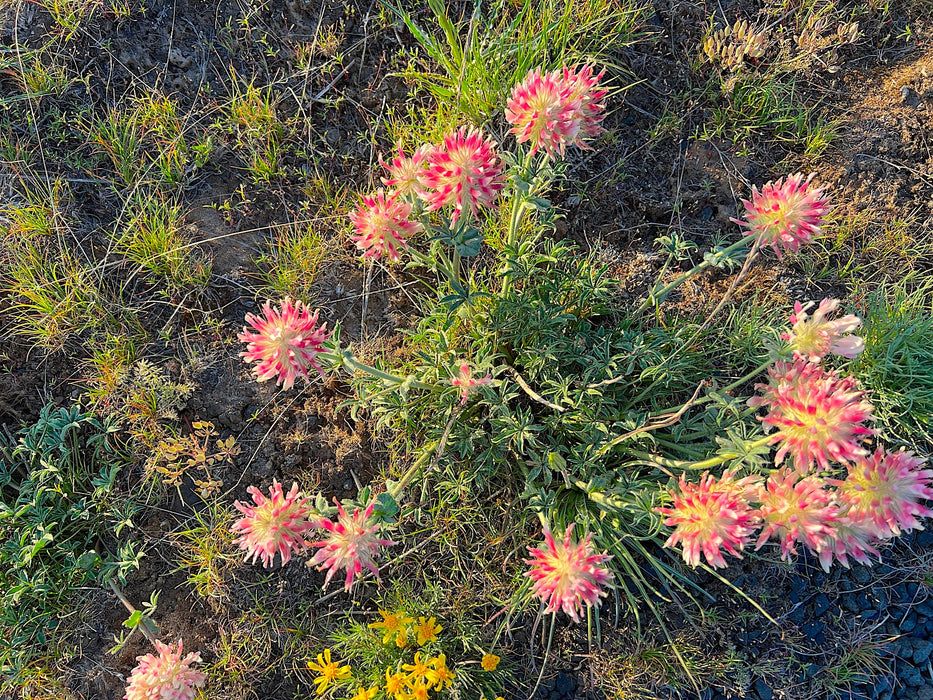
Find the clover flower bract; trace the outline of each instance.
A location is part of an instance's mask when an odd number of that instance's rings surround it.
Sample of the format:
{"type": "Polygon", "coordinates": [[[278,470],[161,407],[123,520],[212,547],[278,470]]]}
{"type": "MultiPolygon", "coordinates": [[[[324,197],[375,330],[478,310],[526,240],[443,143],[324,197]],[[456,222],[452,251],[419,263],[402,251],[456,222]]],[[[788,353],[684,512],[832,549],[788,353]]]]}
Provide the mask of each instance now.
{"type": "Polygon", "coordinates": [[[761,548],[773,534],[779,537],[783,560],[796,553],[795,543],[800,542],[815,554],[819,554],[824,548],[831,546],[839,513],[838,508],[834,505],[832,495],[825,487],[825,482],[814,477],[800,477],[794,470],[784,469],[769,476],[761,496],[760,515],[764,524],[756,545],[756,550],[761,548]]]}
{"type": "Polygon", "coordinates": [[[234,542],[247,552],[246,562],[259,559],[266,568],[271,567],[276,553],[280,554],[283,565],[289,561],[293,552],[303,551],[305,544],[302,535],[311,529],[312,525],[307,519],[309,511],[306,505],[308,499],[299,493],[298,486],[295,482],[288,494],[283,494],[282,486],[274,479],[268,499],[257,488],[250,486],[247,491],[252,496],[255,506],[244,505],[235,500],[234,507],[244,515],[231,526],[234,533],[243,533],[234,542]]]}
{"type": "Polygon", "coordinates": [[[760,192],[753,187],[751,201],[743,200],[747,220],[731,219],[736,223],[748,229],[744,235],[756,236],[762,245],[771,245],[780,259],[783,250],[798,251],[801,244],[808,243],[822,233],[820,226],[822,219],[829,211],[829,197],[825,196],[823,188],[810,188],[810,183],[815,174],[810,174],[805,181],[802,173],[796,173],[778,181],[765,184],[760,192]]]}
{"type": "Polygon", "coordinates": [[[352,237],[357,247],[364,251],[363,258],[377,258],[384,255],[391,261],[399,260],[399,249],[407,246],[407,238],[421,231],[423,227],[421,222],[409,220],[412,209],[409,203],[399,199],[395,193],[387,194],[381,189],[372,195],[362,197],[362,204],[349,216],[356,229],[356,235],[352,237]]]}
{"type": "Polygon", "coordinates": [[[397,154],[387,165],[380,157],[380,163],[388,170],[389,178],[382,178],[383,183],[394,194],[402,196],[419,196],[423,194],[424,188],[421,181],[426,169],[428,156],[434,148],[428,145],[423,145],[414,151],[410,157],[406,157],[400,145],[397,154]]]}
{"type": "Polygon", "coordinates": [[[749,505],[748,497],[752,491],[757,489],[754,476],[737,480],[727,471],[719,481],[706,472],[697,484],[690,483],[681,475],[679,483],[679,492],[672,492],[673,505],[669,507],[658,508],[657,513],[667,516],[663,524],[676,528],[663,546],[670,547],[680,543],[685,562],[692,567],[699,565],[701,551],[709,564],[715,568],[723,568],[727,566],[721,550],[725,549],[729,554],[741,558],[740,552],[748,542],[750,536],[759,523],[757,512],[749,505]]]}
{"type": "Polygon", "coordinates": [[[197,688],[202,687],[207,678],[206,674],[192,669],[192,664],[201,662],[200,653],[189,653],[182,659],[183,642],[179,639],[176,652],[173,647],[156,640],[155,645],[159,655],[148,654],[137,657],[138,664],[132,671],[123,700],[191,700],[195,697],[197,688]]]}
{"type": "Polygon", "coordinates": [[[378,578],[378,568],[375,563],[381,547],[392,546],[394,542],[379,537],[380,524],[370,521],[375,505],[374,500],[363,510],[355,508],[352,515],[348,514],[341,504],[337,502],[338,516],[336,522],[326,518],[320,518],[315,525],[326,531],[325,540],[311,544],[321,548],[307,564],[318,566],[318,570],[326,570],[325,587],[338,569],[346,570],[345,590],[349,590],[356,576],[362,572],[364,566],[378,578]]]}
{"type": "Polygon", "coordinates": [[[572,542],[572,535],[574,527],[573,523],[567,527],[563,542],[556,541],[547,526],[543,529],[544,541],[543,546],[536,548],[529,547],[530,559],[524,560],[532,569],[524,574],[533,580],[533,591],[547,606],[544,612],[555,612],[562,609],[577,623],[580,619],[580,613],[584,605],[589,606],[597,605],[601,596],[607,595],[606,587],[612,582],[613,575],[603,564],[611,559],[611,555],[594,553],[591,543],[591,537],[588,533],[580,542],[572,542]]]}
{"type": "Polygon", "coordinates": [[[832,321],[827,321],[826,316],[835,311],[841,303],[836,299],[824,298],[811,316],[807,312],[814,302],[803,305],[799,302],[795,302],[794,311],[790,318],[793,325],[792,330],[781,335],[792,345],[795,357],[802,358],[815,363],[819,362],[829,353],[848,358],[854,358],[865,349],[864,341],[861,337],[849,335],[861,325],[861,320],[856,316],[851,314],[832,321]]]}
{"type": "Polygon", "coordinates": [[[324,350],[323,344],[330,335],[326,330],[326,323],[317,328],[318,311],[313,314],[299,301],[293,301],[288,296],[281,302],[278,310],[272,308],[270,300],[265,303],[260,316],[249,313],[245,318],[247,325],[238,336],[239,341],[248,343],[246,350],[239,355],[247,362],[256,363],[254,371],[259,383],[272,378],[286,390],[290,389],[299,375],[307,379],[309,367],[313,367],[324,377],[323,370],[315,357],[324,350]]]}
{"type": "Polygon", "coordinates": [[[874,535],[881,539],[887,539],[913,529],[924,529],[918,518],[933,516],[933,510],[921,504],[920,500],[933,500],[933,470],[921,469],[924,459],[903,450],[886,454],[880,446],[874,453],[849,465],[847,478],[842,481],[835,481],[842,501],[849,506],[849,513],[854,517],[867,521],[874,535]]]}
{"type": "Polygon", "coordinates": [[[583,66],[578,73],[569,68],[543,73],[539,67],[531,71],[513,89],[505,112],[506,120],[514,126],[511,130],[519,143],[531,141],[531,155],[542,149],[551,159],[558,155],[563,156],[568,145],[576,145],[582,148],[588,148],[584,139],[594,137],[604,130],[599,124],[603,117],[604,106],[601,101],[607,91],[596,89],[603,72],[593,78],[591,66],[583,66]]]}
{"type": "Polygon", "coordinates": [[[859,445],[859,440],[874,434],[874,430],[863,426],[864,422],[872,418],[873,407],[865,398],[865,392],[857,389],[855,380],[852,376],[841,379],[833,371],[825,370],[819,365],[798,360],[794,363],[777,363],[769,370],[770,384],[756,384],[757,389],[763,390],[763,396],[748,399],[749,406],[765,406],[770,412],[758,419],[778,429],[771,437],[771,443],[782,443],[775,457],[775,464],[780,465],[788,454],[792,455],[797,471],[805,475],[815,462],[821,469],[828,469],[830,460],[847,462],[866,455],[867,451],[859,445]]]}
{"type": "Polygon", "coordinates": [[[427,203],[427,210],[434,211],[449,205],[454,207],[451,224],[455,223],[464,210],[475,218],[481,208],[492,207],[497,196],[504,187],[502,165],[494,150],[494,143],[477,129],[462,128],[445,136],[442,145],[433,149],[427,157],[429,167],[420,180],[424,190],[421,196],[427,203]]]}

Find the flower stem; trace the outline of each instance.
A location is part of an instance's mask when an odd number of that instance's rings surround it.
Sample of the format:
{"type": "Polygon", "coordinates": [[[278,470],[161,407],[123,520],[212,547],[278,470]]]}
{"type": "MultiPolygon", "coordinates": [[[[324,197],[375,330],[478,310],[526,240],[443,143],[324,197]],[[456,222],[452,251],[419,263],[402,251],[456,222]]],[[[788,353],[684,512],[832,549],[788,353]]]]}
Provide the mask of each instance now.
{"type": "MultiPolygon", "coordinates": [[[[699,461],[693,462],[674,460],[643,452],[633,452],[632,454],[663,469],[677,469],[687,471],[702,470],[717,466],[731,460],[743,456],[741,452],[729,452],[699,461]]],[[[746,452],[770,444],[772,436],[763,436],[748,445],[746,452]]]]}
{"type": "Polygon", "coordinates": [[[656,292],[651,292],[638,308],[637,313],[643,312],[650,305],[659,305],[667,296],[673,290],[697,274],[715,265],[728,258],[731,253],[755,241],[755,237],[743,237],[743,238],[715,254],[710,256],[697,265],[682,274],[656,292]]]}
{"type": "Polygon", "coordinates": [[[431,389],[435,386],[415,380],[410,377],[402,377],[376,368],[359,361],[352,352],[338,347],[331,351],[323,352],[319,354],[328,357],[333,364],[346,368],[352,372],[361,371],[391,386],[399,386],[404,384],[408,387],[422,389],[431,389]]]}
{"type": "Polygon", "coordinates": [[[397,501],[401,494],[417,473],[429,460],[437,444],[437,440],[426,445],[422,453],[408,469],[398,482],[395,483],[392,488],[387,490],[390,497],[397,501]]]}
{"type": "MultiPolygon", "coordinates": [[[[113,592],[131,615],[135,614],[137,610],[124,594],[112,577],[107,579],[108,584],[113,592]]],[[[144,614],[136,627],[140,629],[144,636],[155,646],[156,642],[156,637],[147,624],[147,618],[144,614]]]]}
{"type": "Polygon", "coordinates": [[[542,662],[542,667],[537,679],[536,683],[529,696],[528,700],[530,700],[534,697],[541,682],[546,668],[547,658],[551,650],[553,640],[554,630],[556,623],[556,613],[551,613],[551,623],[549,632],[547,645],[542,662]]]}

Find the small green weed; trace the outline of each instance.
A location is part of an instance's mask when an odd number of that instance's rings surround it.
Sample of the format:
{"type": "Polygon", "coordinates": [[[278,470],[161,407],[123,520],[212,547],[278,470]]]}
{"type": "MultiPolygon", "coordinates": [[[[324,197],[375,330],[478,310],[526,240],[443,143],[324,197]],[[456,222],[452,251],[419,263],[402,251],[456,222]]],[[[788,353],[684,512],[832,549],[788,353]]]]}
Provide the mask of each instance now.
{"type": "Polygon", "coordinates": [[[95,329],[116,321],[96,273],[66,249],[61,249],[51,241],[35,241],[27,240],[11,246],[13,253],[3,266],[4,287],[12,301],[12,329],[35,344],[48,350],[60,349],[69,338],[88,329],[95,329]]]}
{"type": "Polygon", "coordinates": [[[282,142],[286,132],[276,113],[275,102],[270,89],[259,89],[252,82],[242,87],[237,76],[231,75],[231,93],[222,119],[217,126],[233,138],[235,147],[256,183],[267,182],[281,174],[282,142]]]}
{"type": "Polygon", "coordinates": [[[112,448],[112,425],[99,422],[76,407],[58,409],[51,405],[45,407],[37,423],[22,430],[16,442],[0,444],[0,532],[5,543],[0,548],[0,574],[3,584],[0,594],[0,668],[14,686],[33,658],[41,654],[58,622],[58,616],[68,609],[78,588],[92,581],[102,585],[109,577],[123,578],[129,570],[136,568],[143,551],[124,538],[139,505],[119,492],[116,486],[117,475],[127,462],[112,448]]]}
{"type": "Polygon", "coordinates": [[[188,581],[200,597],[206,599],[213,609],[218,609],[229,596],[229,570],[234,562],[240,559],[232,553],[233,535],[230,528],[233,518],[229,510],[214,502],[204,510],[196,511],[193,525],[172,535],[178,546],[178,556],[176,560],[178,569],[187,573],[188,581]]]}

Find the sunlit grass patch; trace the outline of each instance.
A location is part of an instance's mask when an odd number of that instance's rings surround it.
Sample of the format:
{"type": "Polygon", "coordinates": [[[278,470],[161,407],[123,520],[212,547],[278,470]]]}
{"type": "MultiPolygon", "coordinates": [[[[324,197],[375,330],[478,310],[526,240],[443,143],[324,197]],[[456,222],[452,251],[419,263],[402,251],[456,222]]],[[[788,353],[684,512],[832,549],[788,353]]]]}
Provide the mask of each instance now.
{"type": "Polygon", "coordinates": [[[397,5],[392,8],[406,23],[425,55],[410,54],[403,77],[435,97],[439,111],[464,115],[475,124],[482,124],[501,108],[510,89],[533,68],[542,67],[547,70],[590,60],[625,70],[615,64],[613,53],[639,39],[647,6],[640,3],[615,0],[566,0],[561,3],[531,0],[515,3],[499,0],[487,9],[476,8],[473,13],[458,18],[439,0],[430,0],[429,22],[417,21],[397,5]]]}
{"type": "Polygon", "coordinates": [[[865,351],[854,363],[853,368],[861,383],[872,391],[880,419],[887,430],[897,434],[903,434],[909,441],[933,444],[933,314],[932,298],[933,283],[928,282],[911,293],[898,286],[883,287],[865,298],[865,351]]]}
{"type": "Polygon", "coordinates": [[[313,223],[305,226],[291,226],[276,231],[267,251],[259,260],[259,264],[264,267],[264,278],[268,288],[278,296],[291,296],[298,299],[309,300],[320,267],[329,254],[332,244],[325,240],[313,223]]]}
{"type": "Polygon", "coordinates": [[[131,201],[126,222],[114,238],[116,249],[130,260],[163,279],[170,289],[204,286],[210,278],[211,261],[198,253],[185,234],[185,224],[179,206],[154,196],[139,195],[131,201]]]}

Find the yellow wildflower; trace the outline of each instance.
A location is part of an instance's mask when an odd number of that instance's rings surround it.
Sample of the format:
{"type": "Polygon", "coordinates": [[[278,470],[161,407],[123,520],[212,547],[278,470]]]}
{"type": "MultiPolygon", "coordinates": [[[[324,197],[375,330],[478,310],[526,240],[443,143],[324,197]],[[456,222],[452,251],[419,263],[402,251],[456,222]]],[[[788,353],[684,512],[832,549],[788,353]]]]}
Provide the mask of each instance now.
{"type": "Polygon", "coordinates": [[[331,658],[331,651],[328,647],[323,653],[317,656],[317,663],[310,661],[306,662],[309,669],[320,674],[312,681],[317,687],[317,694],[322,695],[331,683],[351,677],[351,669],[349,665],[340,667],[337,662],[333,662],[331,658]]]}
{"type": "Polygon", "coordinates": [[[430,685],[423,680],[420,680],[409,686],[411,692],[405,697],[413,700],[429,700],[429,695],[430,685]]]}
{"type": "Polygon", "coordinates": [[[351,700],[372,700],[379,691],[379,686],[373,686],[372,688],[366,689],[362,686],[360,686],[356,695],[351,700]]]}
{"type": "Polygon", "coordinates": [[[427,619],[423,616],[418,618],[418,623],[413,630],[417,633],[418,645],[422,646],[429,642],[437,640],[437,633],[441,632],[443,628],[439,625],[437,625],[435,617],[431,617],[427,619]]]}
{"type": "Polygon", "coordinates": [[[413,624],[414,620],[406,615],[404,611],[398,612],[390,612],[379,609],[379,614],[383,617],[382,621],[369,624],[368,627],[373,629],[382,630],[383,634],[382,643],[387,644],[395,637],[405,632],[406,625],[413,624]]]}
{"type": "Polygon", "coordinates": [[[403,664],[402,669],[408,672],[407,680],[410,685],[424,682],[429,686],[435,685],[437,676],[436,671],[430,667],[426,661],[421,661],[420,652],[416,652],[414,658],[414,664],[403,664]]]}
{"type": "Polygon", "coordinates": [[[446,655],[440,654],[427,662],[433,667],[436,679],[435,681],[436,689],[440,690],[446,686],[449,688],[452,684],[456,676],[446,665],[446,655]]]}
{"type": "Polygon", "coordinates": [[[404,690],[404,686],[406,678],[405,674],[399,673],[390,674],[391,669],[387,668],[385,673],[386,675],[386,680],[384,688],[386,696],[403,694],[404,690]]]}
{"type": "Polygon", "coordinates": [[[402,648],[406,647],[408,643],[408,628],[404,627],[400,629],[396,638],[396,643],[397,647],[402,648]]]}
{"type": "Polygon", "coordinates": [[[495,671],[501,659],[499,656],[489,653],[483,656],[481,663],[483,670],[488,671],[495,671]]]}

